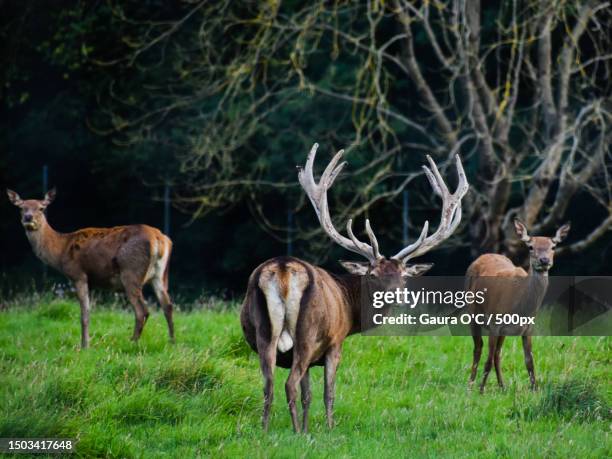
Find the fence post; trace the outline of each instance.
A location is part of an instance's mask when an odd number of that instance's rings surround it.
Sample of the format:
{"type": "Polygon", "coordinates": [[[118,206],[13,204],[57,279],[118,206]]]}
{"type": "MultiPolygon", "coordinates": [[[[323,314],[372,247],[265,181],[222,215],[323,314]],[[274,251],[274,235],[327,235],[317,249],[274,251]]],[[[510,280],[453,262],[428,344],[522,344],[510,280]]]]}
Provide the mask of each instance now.
{"type": "Polygon", "coordinates": [[[170,219],[171,217],[170,212],[171,208],[170,191],[170,186],[167,182],[165,185],[164,194],[164,234],[170,238],[170,219]]]}
{"type": "MultiPolygon", "coordinates": [[[[43,197],[45,194],[48,190],[48,166],[45,164],[42,169],[42,191],[43,197]]],[[[47,281],[48,269],[47,265],[44,263],[42,264],[43,268],[43,285],[45,285],[47,281]]],[[[46,209],[45,212],[46,214],[46,209]]]]}
{"type": "Polygon", "coordinates": [[[293,211],[290,204],[287,208],[287,256],[292,256],[293,252],[293,240],[292,236],[293,228],[293,217],[294,219],[293,211]]]}

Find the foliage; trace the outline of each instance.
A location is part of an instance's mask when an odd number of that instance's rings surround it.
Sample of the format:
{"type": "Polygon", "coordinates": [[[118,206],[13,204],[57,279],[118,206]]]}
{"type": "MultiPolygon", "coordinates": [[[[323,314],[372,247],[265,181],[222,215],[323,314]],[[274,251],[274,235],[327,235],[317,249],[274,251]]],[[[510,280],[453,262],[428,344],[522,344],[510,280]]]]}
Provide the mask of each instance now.
{"type": "MultiPolygon", "coordinates": [[[[296,183],[288,172],[303,161],[304,154],[315,139],[331,149],[348,148],[352,170],[335,192],[349,201],[338,211],[343,219],[369,212],[373,204],[385,200],[387,214],[402,188],[410,184],[414,202],[435,209],[428,192],[422,197],[410,171],[421,165],[423,152],[431,152],[441,160],[460,152],[472,173],[472,191],[465,205],[469,231],[463,232],[473,249],[472,253],[504,250],[512,256],[523,256],[510,223],[517,215],[538,232],[552,231],[569,211],[573,197],[581,190],[592,198],[595,226],[574,228],[581,238],[561,251],[575,254],[601,239],[612,222],[609,141],[612,110],[608,100],[610,67],[608,27],[612,18],[608,9],[596,2],[550,4],[526,1],[481,6],[480,2],[371,2],[336,2],[183,3],[171,12],[149,11],[134,5],[116,6],[114,13],[123,23],[123,46],[101,51],[98,62],[130,72],[133,78],[113,77],[111,89],[122,97],[119,105],[107,96],[99,123],[123,143],[164,147],[180,165],[179,177],[182,184],[176,203],[196,216],[246,200],[258,222],[275,234],[288,230],[276,212],[265,209],[267,193],[282,191],[290,198],[296,183]],[[146,94],[134,90],[135,85],[147,86],[146,94]]],[[[382,232],[398,240],[399,225],[386,225],[382,232]]],[[[310,241],[318,232],[299,230],[298,235],[310,241]]],[[[288,206],[299,210],[305,201],[293,198],[288,206]]]]}
{"type": "MultiPolygon", "coordinates": [[[[139,223],[163,226],[162,186],[172,184],[174,203],[171,231],[174,244],[171,282],[196,296],[203,288],[223,294],[241,291],[251,270],[268,257],[286,253],[290,238],[294,254],[338,270],[337,259],[347,255],[322,236],[311,208],[297,185],[295,166],[302,163],[313,141],[321,143],[318,167],[337,149],[345,147],[349,164],[329,195],[333,215],[341,228],[349,217],[370,217],[385,253],[396,252],[403,238],[402,205],[409,196],[408,238],[415,238],[426,219],[433,230],[439,218],[439,206],[420,171],[426,153],[432,153],[444,168],[451,150],[461,152],[472,186],[464,206],[463,224],[445,247],[428,257],[437,264],[433,274],[462,274],[477,251],[505,251],[522,259],[506,227],[516,213],[528,215],[535,233],[550,234],[563,219],[574,220],[567,251],[583,253],[569,264],[558,261],[556,273],[603,274],[609,267],[609,139],[603,137],[609,124],[609,55],[603,33],[609,26],[609,11],[589,2],[560,2],[552,9],[539,9],[547,3],[524,1],[482,5],[480,19],[482,65],[497,106],[480,131],[462,89],[461,71],[449,72],[432,49],[426,19],[449,57],[459,42],[448,27],[453,18],[453,2],[391,2],[274,2],[112,1],[58,0],[41,9],[37,1],[18,2],[0,1],[0,60],[0,187],[16,188],[24,197],[40,196],[42,166],[49,167],[49,184],[59,187],[58,201],[48,210],[51,223],[62,232],[84,227],[139,223]],[[572,52],[566,116],[567,135],[560,144],[561,161],[550,169],[540,168],[551,139],[539,88],[529,71],[537,68],[538,47],[546,34],[533,28],[551,20],[552,83],[556,86],[564,45],[572,52]],[[407,43],[400,10],[409,15],[417,63],[452,126],[456,142],[448,140],[414,80],[415,71],[405,72],[407,43]],[[583,6],[592,18],[575,44],[569,35],[583,6]],[[483,170],[486,133],[493,135],[495,169],[483,170]],[[547,193],[536,205],[526,206],[526,195],[537,188],[547,193]],[[511,122],[507,140],[496,135],[503,120],[511,122]],[[518,84],[509,79],[523,52],[518,84]],[[512,113],[509,95],[518,94],[512,113]],[[543,179],[536,178],[536,171],[548,171],[543,179]]],[[[33,256],[17,220],[15,209],[0,195],[0,236],[6,248],[0,255],[2,293],[41,286],[42,266],[33,256]]],[[[467,35],[465,12],[456,20],[467,35]]],[[[457,66],[474,69],[472,61],[457,66]]]]}

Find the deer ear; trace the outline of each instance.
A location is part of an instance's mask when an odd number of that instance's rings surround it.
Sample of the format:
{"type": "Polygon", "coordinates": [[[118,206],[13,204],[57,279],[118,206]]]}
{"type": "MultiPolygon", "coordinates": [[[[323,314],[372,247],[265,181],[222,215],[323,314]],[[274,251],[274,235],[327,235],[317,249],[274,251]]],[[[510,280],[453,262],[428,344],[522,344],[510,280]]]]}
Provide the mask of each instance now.
{"type": "Polygon", "coordinates": [[[567,222],[558,229],[553,239],[552,239],[555,244],[557,244],[564,240],[567,236],[570,230],[571,226],[571,222],[567,222]]]}
{"type": "Polygon", "coordinates": [[[529,242],[531,238],[529,235],[527,230],[525,226],[520,220],[516,219],[514,221],[515,230],[519,238],[524,242],[529,242]]]}
{"type": "Polygon", "coordinates": [[[424,263],[426,264],[421,264],[407,265],[404,272],[401,274],[405,277],[418,277],[422,275],[433,267],[435,265],[432,263],[424,263]]]}
{"type": "Polygon", "coordinates": [[[46,193],[43,202],[43,204],[45,207],[51,204],[55,198],[56,196],[56,188],[54,187],[46,193]]]}
{"type": "Polygon", "coordinates": [[[370,267],[370,264],[367,262],[359,262],[347,261],[339,260],[340,264],[350,273],[356,275],[363,275],[367,274],[370,267]]]}
{"type": "Polygon", "coordinates": [[[22,199],[20,197],[15,191],[8,189],[7,190],[7,194],[10,202],[14,205],[18,207],[20,207],[23,203],[22,199]]]}

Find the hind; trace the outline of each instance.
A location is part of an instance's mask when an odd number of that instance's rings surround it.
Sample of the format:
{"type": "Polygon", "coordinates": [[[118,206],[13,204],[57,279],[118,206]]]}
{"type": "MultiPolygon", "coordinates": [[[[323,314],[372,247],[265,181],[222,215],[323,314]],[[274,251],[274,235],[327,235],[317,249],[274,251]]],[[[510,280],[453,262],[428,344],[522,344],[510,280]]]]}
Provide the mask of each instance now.
{"type": "Polygon", "coordinates": [[[152,243],[151,252],[151,258],[148,275],[151,283],[157,299],[163,309],[167,323],[169,336],[171,342],[175,341],[174,335],[173,314],[173,304],[168,292],[169,263],[172,250],[172,242],[166,235],[160,235],[160,237],[155,239],[152,243]]]}
{"type": "Polygon", "coordinates": [[[265,297],[270,323],[270,344],[283,353],[293,348],[295,341],[297,320],[299,315],[301,298],[308,283],[308,275],[304,267],[297,263],[288,262],[287,264],[275,264],[265,267],[261,273],[258,284],[265,297]]]}

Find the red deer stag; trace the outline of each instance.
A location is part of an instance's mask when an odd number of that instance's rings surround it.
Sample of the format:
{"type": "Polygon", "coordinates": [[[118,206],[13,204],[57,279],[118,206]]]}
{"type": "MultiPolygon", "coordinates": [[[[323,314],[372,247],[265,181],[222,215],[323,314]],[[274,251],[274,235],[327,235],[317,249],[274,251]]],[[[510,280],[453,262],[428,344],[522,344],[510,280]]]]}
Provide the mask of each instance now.
{"type": "MultiPolygon", "coordinates": [[[[473,303],[471,312],[477,314],[485,314],[485,316],[507,314],[519,311],[522,316],[534,317],[544,298],[548,285],[548,273],[553,264],[555,246],[565,239],[570,229],[570,223],[565,224],[559,228],[553,238],[543,237],[533,237],[529,235],[525,226],[519,220],[515,220],[514,224],[518,237],[528,246],[530,264],[529,273],[520,267],[515,266],[510,259],[502,255],[489,253],[480,256],[469,267],[466,274],[467,280],[467,290],[476,291],[486,289],[485,302],[481,304],[473,303]],[[498,281],[492,278],[506,278],[498,281]]],[[[504,388],[500,363],[502,346],[507,335],[522,336],[525,363],[529,376],[531,389],[537,389],[532,351],[531,325],[512,325],[510,326],[489,326],[488,355],[485,365],[480,391],[483,392],[490,372],[494,364],[499,387],[504,388]]],[[[473,386],[476,376],[483,345],[482,326],[473,323],[471,329],[474,342],[473,361],[469,383],[473,386]]]]}
{"type": "Polygon", "coordinates": [[[132,340],[138,341],[149,314],[142,293],[144,284],[151,283],[157,298],[163,308],[167,322],[171,341],[175,340],[172,314],[172,303],[168,293],[168,274],[172,243],[170,239],[155,228],[145,225],[133,225],[108,228],[86,228],[70,233],[59,233],[50,226],[45,216],[45,210],[55,198],[55,189],[46,193],[43,200],[22,200],[16,192],[7,189],[9,200],[21,210],[21,222],[35,254],[45,263],[60,271],[73,282],[81,306],[81,346],[86,349],[89,344],[89,291],[92,286],[113,290],[123,290],[134,308],[135,316],[135,326],[132,340]]]}
{"type": "Polygon", "coordinates": [[[389,259],[380,254],[377,240],[367,219],[365,225],[370,244],[358,240],[352,230],[352,221],[348,219],[347,228],[348,239],[335,229],[329,212],[327,193],[346,163],[339,163],[343,155],[342,150],[337,153],[326,168],[317,184],[313,176],[313,166],[318,145],[314,144],[308,156],[304,170],[299,171],[299,182],[309,198],[324,231],[336,244],[365,258],[367,262],[339,262],[350,274],[341,277],[300,259],[289,257],[277,257],[263,263],[251,274],[241,313],[241,323],[245,337],[251,348],[259,354],[264,383],[263,429],[267,431],[273,396],[273,373],[276,365],[291,369],[285,387],[287,400],[294,431],[300,432],[296,403],[298,383],[301,387],[301,399],[303,411],[302,430],[308,431],[308,414],[311,397],[309,378],[309,366],[324,366],[324,398],[328,427],[334,425],[332,416],[336,370],[340,359],[342,343],[347,336],[361,331],[361,276],[368,275],[380,280],[383,289],[391,290],[403,285],[402,278],[420,275],[431,268],[431,264],[408,265],[408,260],[424,254],[449,237],[457,227],[461,218],[461,200],[469,188],[460,159],[455,158],[459,181],[456,192],[451,194],[432,159],[427,157],[431,168],[423,167],[435,192],[443,201],[441,221],[435,233],[427,237],[428,225],[427,221],[418,239],[389,259]]]}

